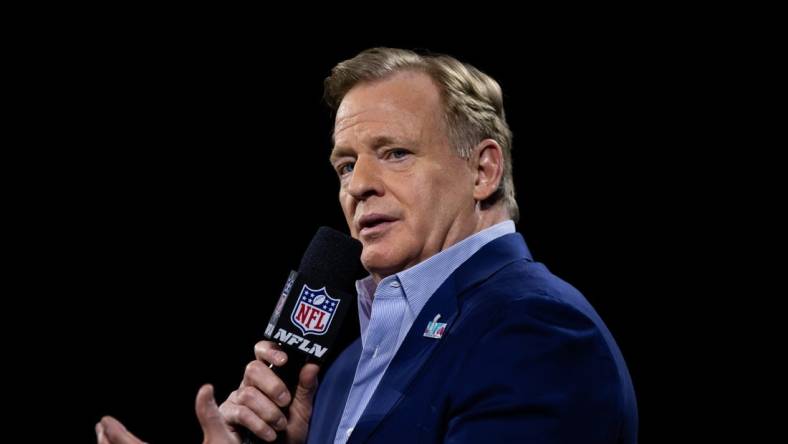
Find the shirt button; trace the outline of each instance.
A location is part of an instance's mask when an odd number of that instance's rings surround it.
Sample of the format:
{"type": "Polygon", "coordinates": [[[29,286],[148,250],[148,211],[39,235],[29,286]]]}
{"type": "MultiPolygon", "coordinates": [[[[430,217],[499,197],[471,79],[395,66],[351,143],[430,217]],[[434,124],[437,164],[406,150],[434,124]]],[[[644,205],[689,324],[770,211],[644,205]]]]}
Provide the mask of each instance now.
{"type": "Polygon", "coordinates": [[[395,281],[391,282],[390,286],[394,288],[398,288],[400,287],[400,283],[398,281],[395,281]]]}
{"type": "Polygon", "coordinates": [[[349,438],[352,432],[353,432],[353,428],[349,428],[348,430],[347,428],[346,434],[346,438],[349,438]]]}

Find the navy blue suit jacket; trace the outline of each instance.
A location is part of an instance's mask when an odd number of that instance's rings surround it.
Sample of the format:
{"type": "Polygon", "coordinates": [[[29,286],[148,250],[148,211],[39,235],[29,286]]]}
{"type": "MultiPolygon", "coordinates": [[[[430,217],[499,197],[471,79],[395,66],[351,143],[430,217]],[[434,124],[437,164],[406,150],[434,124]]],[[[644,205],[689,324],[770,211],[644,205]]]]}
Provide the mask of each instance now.
{"type": "MultiPolygon", "coordinates": [[[[552,274],[541,264],[533,261],[522,237],[515,232],[490,242],[455,271],[427,302],[391,363],[353,431],[348,443],[635,443],[637,439],[637,412],[632,382],[619,348],[597,313],[578,291],[552,274]],[[447,325],[442,339],[424,337],[424,329],[437,313],[447,325]]],[[[358,339],[339,356],[326,373],[317,392],[308,437],[308,443],[333,443],[362,348],[358,339]]]]}

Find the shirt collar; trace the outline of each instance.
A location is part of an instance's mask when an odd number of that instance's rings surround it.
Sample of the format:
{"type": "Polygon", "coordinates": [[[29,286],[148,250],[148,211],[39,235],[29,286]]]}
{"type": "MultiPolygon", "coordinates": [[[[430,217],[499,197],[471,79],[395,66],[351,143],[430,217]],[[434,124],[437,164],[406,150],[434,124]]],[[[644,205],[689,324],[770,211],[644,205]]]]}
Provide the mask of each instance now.
{"type": "Polygon", "coordinates": [[[359,316],[362,338],[365,334],[370,320],[374,295],[378,287],[387,286],[396,280],[400,285],[414,319],[418,315],[430,297],[455,270],[486,244],[502,236],[515,232],[515,226],[513,220],[507,220],[472,235],[436,254],[424,261],[393,275],[387,276],[377,286],[371,276],[355,282],[358,295],[359,316]]]}

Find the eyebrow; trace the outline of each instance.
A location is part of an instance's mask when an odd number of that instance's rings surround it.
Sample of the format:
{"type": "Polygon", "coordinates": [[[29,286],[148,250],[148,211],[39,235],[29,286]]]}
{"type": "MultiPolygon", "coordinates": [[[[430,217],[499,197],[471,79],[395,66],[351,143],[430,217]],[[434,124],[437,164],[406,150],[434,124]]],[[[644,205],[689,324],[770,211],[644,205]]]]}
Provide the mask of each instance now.
{"type": "Polygon", "coordinates": [[[329,161],[332,163],[336,161],[336,159],[343,157],[352,155],[355,152],[351,149],[346,147],[341,147],[335,146],[332,150],[329,157],[329,161]]]}
{"type": "MultiPolygon", "coordinates": [[[[404,140],[400,140],[387,136],[378,136],[373,138],[370,144],[373,151],[387,145],[413,145],[412,143],[404,140]]],[[[337,158],[354,154],[356,152],[352,148],[340,146],[335,146],[332,150],[329,158],[331,162],[335,161],[337,158]]]]}

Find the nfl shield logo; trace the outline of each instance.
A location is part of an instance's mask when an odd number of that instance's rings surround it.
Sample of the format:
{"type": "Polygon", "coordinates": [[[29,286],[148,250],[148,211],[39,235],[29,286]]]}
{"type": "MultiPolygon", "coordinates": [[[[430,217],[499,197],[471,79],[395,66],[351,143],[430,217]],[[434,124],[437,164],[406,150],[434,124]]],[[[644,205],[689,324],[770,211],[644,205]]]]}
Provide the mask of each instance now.
{"type": "Polygon", "coordinates": [[[329,296],[324,287],[318,290],[312,289],[304,285],[293,311],[291,315],[291,322],[300,329],[303,335],[311,334],[318,335],[322,335],[327,332],[334,314],[340,301],[329,296]]]}

